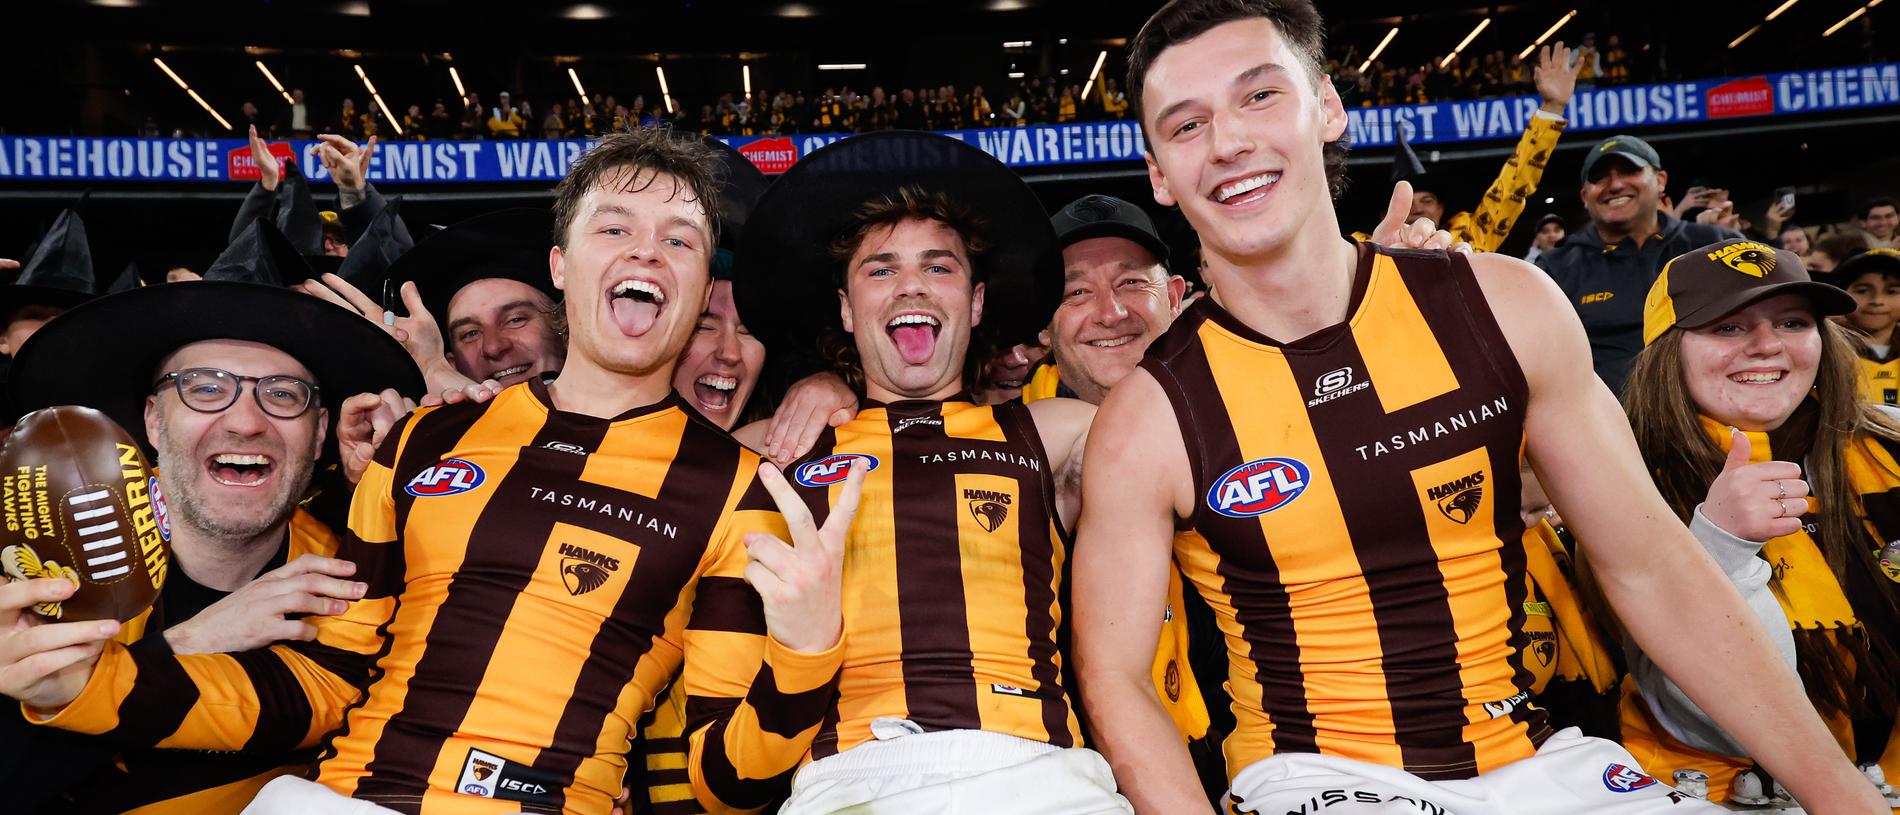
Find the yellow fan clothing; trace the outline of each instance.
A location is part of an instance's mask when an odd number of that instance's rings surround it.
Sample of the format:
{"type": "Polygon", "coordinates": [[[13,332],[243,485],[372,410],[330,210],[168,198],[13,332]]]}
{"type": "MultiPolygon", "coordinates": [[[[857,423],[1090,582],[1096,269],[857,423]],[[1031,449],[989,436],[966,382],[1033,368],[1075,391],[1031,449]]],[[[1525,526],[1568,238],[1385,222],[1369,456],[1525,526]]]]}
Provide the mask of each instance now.
{"type": "Polygon", "coordinates": [[[523,811],[606,815],[621,787],[633,724],[675,675],[698,704],[689,706],[690,784],[703,805],[715,810],[757,808],[781,795],[831,700],[842,647],[815,654],[793,652],[765,635],[761,604],[743,579],[745,533],[764,530],[788,538],[775,510],[736,508],[756,479],[757,458],[674,396],[606,420],[554,409],[539,379],[509,388],[488,402],[417,411],[395,429],[358,485],[340,555],[355,562],[370,592],[341,616],[316,619],[318,639],[245,654],[153,658],[110,647],[81,695],[48,723],[80,732],[122,731],[121,736],[165,747],[230,750],[324,746],[315,780],[338,793],[408,813],[470,815],[523,811]]]}
{"type": "MultiPolygon", "coordinates": [[[[1455,240],[1469,243],[1474,251],[1494,252],[1506,239],[1525,208],[1527,199],[1536,190],[1556,144],[1566,125],[1566,120],[1540,111],[1532,116],[1514,151],[1486,191],[1477,208],[1472,211],[1460,211],[1447,216],[1439,227],[1450,233],[1455,240]]],[[[1371,239],[1368,233],[1356,232],[1352,236],[1361,242],[1371,239]]]]}
{"type": "MultiPolygon", "coordinates": [[[[1812,535],[1821,519],[1818,500],[1810,496],[1801,531],[1765,542],[1759,555],[1774,571],[1770,586],[1794,632],[1798,671],[1812,698],[1839,691],[1854,706],[1881,684],[1891,696],[1894,686],[1894,640],[1880,641],[1894,630],[1891,600],[1900,586],[1872,566],[1882,541],[1900,539],[1900,466],[1894,455],[1900,444],[1860,437],[1844,449],[1849,484],[1860,504],[1868,551],[1851,553],[1870,561],[1847,565],[1845,579],[1838,578],[1812,535]],[[1818,666],[1830,660],[1845,666],[1851,677],[1829,677],[1818,666]]],[[[1651,772],[1667,779],[1676,770],[1699,770],[1709,775],[1710,800],[1727,801],[1734,776],[1754,765],[1747,757],[1717,755],[1685,745],[1666,732],[1649,709],[1633,682],[1627,683],[1621,712],[1625,747],[1651,772]]],[[[1858,762],[1877,762],[1891,780],[1900,779],[1900,730],[1890,710],[1883,713],[1871,702],[1872,710],[1818,710],[1848,757],[1858,762]]],[[[1796,426],[1806,415],[1799,410],[1780,430],[1748,433],[1751,444],[1750,462],[1791,461],[1806,466],[1807,444],[1796,426]]],[[[1725,453],[1733,445],[1730,427],[1702,416],[1702,428],[1725,453]]]]}
{"type": "Polygon", "coordinates": [[[1900,404],[1900,355],[1894,354],[1892,347],[1884,357],[1863,340],[1855,344],[1859,352],[1858,363],[1862,378],[1861,384],[1867,400],[1871,403],[1893,405],[1900,404]]]}
{"type": "Polygon", "coordinates": [[[1397,768],[1430,781],[1464,779],[1532,756],[1551,734],[1544,711],[1529,700],[1534,675],[1524,662],[1527,599],[1518,465],[1528,385],[1463,255],[1384,249],[1361,243],[1347,320],[1288,344],[1263,336],[1206,298],[1196,303],[1155,343],[1142,363],[1169,396],[1189,457],[1197,504],[1188,523],[1197,534],[1176,536],[1175,560],[1214,610],[1227,641],[1236,731],[1224,742],[1229,777],[1276,753],[1315,753],[1397,768]]]}

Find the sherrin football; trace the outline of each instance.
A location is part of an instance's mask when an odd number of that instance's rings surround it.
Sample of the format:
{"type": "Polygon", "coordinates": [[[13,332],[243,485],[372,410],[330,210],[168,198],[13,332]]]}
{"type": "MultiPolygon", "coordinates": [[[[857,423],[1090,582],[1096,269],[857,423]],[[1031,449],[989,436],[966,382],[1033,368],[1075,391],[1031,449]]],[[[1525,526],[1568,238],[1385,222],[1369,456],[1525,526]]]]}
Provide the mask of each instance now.
{"type": "Polygon", "coordinates": [[[168,570],[170,530],[160,487],[138,444],[106,414],[90,408],[62,406],[38,410],[20,419],[0,451],[0,568],[13,581],[57,576],[74,582],[79,589],[64,602],[36,604],[36,612],[59,621],[111,619],[126,622],[153,605],[168,570]]]}

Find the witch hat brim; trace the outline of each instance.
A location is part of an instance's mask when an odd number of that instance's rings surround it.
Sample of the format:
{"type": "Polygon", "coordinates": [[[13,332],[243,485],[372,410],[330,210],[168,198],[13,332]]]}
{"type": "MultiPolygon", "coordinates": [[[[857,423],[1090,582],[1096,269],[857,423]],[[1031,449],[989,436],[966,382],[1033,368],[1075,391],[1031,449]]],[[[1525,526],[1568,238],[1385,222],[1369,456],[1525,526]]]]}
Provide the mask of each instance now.
{"type": "Polygon", "coordinates": [[[283,287],[293,285],[312,278],[316,273],[309,263],[271,222],[261,218],[252,222],[203,274],[204,279],[210,281],[245,282],[283,287]]]}
{"type": "MultiPolygon", "coordinates": [[[[103,410],[136,438],[143,438],[145,400],[161,372],[156,368],[167,356],[187,344],[214,339],[245,340],[275,347],[299,361],[317,380],[320,401],[334,421],[340,414],[340,403],[352,395],[392,388],[410,397],[420,397],[426,387],[418,369],[400,343],[360,315],[309,295],[273,286],[245,282],[201,281],[145,287],[92,300],[48,322],[23,345],[8,373],[6,397],[22,414],[53,405],[79,405],[103,410]]],[[[335,433],[329,433],[324,461],[335,458],[335,433]]]]}
{"type": "MultiPolygon", "coordinates": [[[[469,284],[483,279],[496,278],[518,281],[544,293],[551,301],[560,302],[559,291],[553,287],[548,257],[553,243],[553,215],[549,209],[515,208],[488,213],[453,224],[419,242],[390,266],[386,278],[398,282],[416,282],[422,301],[447,337],[448,307],[455,294],[469,284]]],[[[381,295],[364,290],[374,298],[381,295]]]]}
{"type": "Polygon", "coordinates": [[[1038,198],[1018,175],[986,152],[954,138],[914,131],[885,131],[843,139],[807,155],[773,183],[752,211],[735,264],[735,299],[744,324],[776,354],[781,348],[796,354],[813,351],[818,337],[841,327],[837,295],[840,264],[831,258],[830,244],[855,222],[855,213],[870,200],[908,185],[947,195],[985,219],[984,238],[990,248],[974,261],[986,287],[981,330],[1003,348],[1031,340],[1047,325],[1059,301],[1063,271],[1054,232],[1038,198]]]}

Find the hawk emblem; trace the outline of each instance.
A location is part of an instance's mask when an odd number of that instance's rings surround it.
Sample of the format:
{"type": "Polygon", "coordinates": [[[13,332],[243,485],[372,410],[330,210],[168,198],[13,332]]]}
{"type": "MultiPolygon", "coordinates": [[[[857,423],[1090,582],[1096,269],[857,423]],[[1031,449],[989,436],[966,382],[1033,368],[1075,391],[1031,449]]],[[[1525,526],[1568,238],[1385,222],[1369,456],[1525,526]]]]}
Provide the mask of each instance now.
{"type": "Polygon", "coordinates": [[[1475,486],[1439,500],[1436,505],[1446,517],[1460,524],[1467,524],[1480,507],[1483,495],[1483,487],[1475,486]]]}
{"type": "Polygon", "coordinates": [[[1723,247],[1709,254],[1709,259],[1717,261],[1734,270],[1754,277],[1761,278],[1774,271],[1778,261],[1776,250],[1763,244],[1752,242],[1739,242],[1723,247]]]}
{"type": "Polygon", "coordinates": [[[970,512],[980,526],[987,532],[995,532],[1007,518],[1010,509],[1003,504],[993,501],[970,501],[969,506],[970,512]]]}
{"type": "MultiPolygon", "coordinates": [[[[16,544],[0,549],[0,570],[13,579],[22,581],[43,578],[65,578],[78,587],[81,583],[77,570],[48,559],[42,560],[35,550],[25,544],[16,544]]],[[[34,609],[43,616],[59,619],[63,613],[62,603],[58,602],[36,603],[34,609]]]]}
{"type": "Polygon", "coordinates": [[[572,595],[577,596],[593,591],[603,585],[609,577],[608,571],[600,566],[584,560],[566,559],[562,565],[561,571],[563,582],[572,595]]]}
{"type": "Polygon", "coordinates": [[[499,769],[498,765],[490,762],[475,758],[472,762],[472,772],[477,781],[485,781],[499,769]]]}

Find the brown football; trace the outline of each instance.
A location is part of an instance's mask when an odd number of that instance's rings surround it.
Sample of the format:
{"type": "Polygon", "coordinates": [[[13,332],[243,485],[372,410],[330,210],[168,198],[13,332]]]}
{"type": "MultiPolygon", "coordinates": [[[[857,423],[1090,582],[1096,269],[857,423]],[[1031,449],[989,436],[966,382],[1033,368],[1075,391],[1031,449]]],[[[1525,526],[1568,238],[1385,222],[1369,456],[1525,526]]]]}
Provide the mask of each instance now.
{"type": "Polygon", "coordinates": [[[76,593],[65,601],[34,606],[41,615],[62,621],[110,619],[126,622],[152,606],[168,570],[170,528],[159,484],[137,443],[104,413],[90,408],[63,406],[38,410],[21,418],[0,449],[0,567],[11,580],[62,576],[78,585],[76,593]]]}

